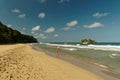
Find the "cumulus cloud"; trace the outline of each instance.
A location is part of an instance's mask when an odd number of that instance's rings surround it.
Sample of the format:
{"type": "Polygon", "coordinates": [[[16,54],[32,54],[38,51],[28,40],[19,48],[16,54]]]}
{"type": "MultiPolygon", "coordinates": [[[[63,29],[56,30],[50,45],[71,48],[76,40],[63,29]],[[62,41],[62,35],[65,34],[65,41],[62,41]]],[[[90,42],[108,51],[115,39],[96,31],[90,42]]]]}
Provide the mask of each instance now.
{"type": "Polygon", "coordinates": [[[36,33],[35,35],[35,39],[36,38],[44,39],[48,37],[44,34],[40,33],[41,34],[36,33]]]}
{"type": "Polygon", "coordinates": [[[25,29],[27,28],[22,28],[23,31],[27,30],[25,29]]]}
{"type": "Polygon", "coordinates": [[[55,33],[54,37],[58,37],[60,35],[56,34],[55,33]]]}
{"type": "Polygon", "coordinates": [[[39,38],[44,39],[48,37],[44,34],[40,33],[39,36],[39,38]]]}
{"type": "Polygon", "coordinates": [[[79,23],[77,22],[79,21],[75,20],[73,21],[72,21],[66,24],[68,27],[72,27],[77,25],[79,23]]]}
{"type": "Polygon", "coordinates": [[[46,16],[44,12],[40,13],[39,13],[38,17],[41,18],[45,18],[45,16],[46,16]]]}
{"type": "Polygon", "coordinates": [[[63,28],[63,30],[70,30],[71,29],[79,23],[77,22],[79,21],[75,20],[67,23],[66,24],[67,27],[63,28]]]}
{"type": "Polygon", "coordinates": [[[104,17],[110,14],[108,13],[102,13],[96,12],[98,13],[93,14],[93,17],[99,18],[104,17]]]}
{"type": "Polygon", "coordinates": [[[36,36],[37,36],[40,34],[38,33],[33,34],[36,36]]]}
{"type": "Polygon", "coordinates": [[[88,25],[84,25],[84,28],[92,28],[103,27],[104,25],[98,22],[94,22],[93,24],[88,25]]]}
{"type": "Polygon", "coordinates": [[[55,31],[55,28],[53,27],[48,28],[46,31],[45,29],[45,33],[51,33],[55,31]]]}
{"type": "Polygon", "coordinates": [[[15,9],[12,10],[13,13],[21,13],[21,11],[20,10],[15,8],[15,9]]]}
{"type": "Polygon", "coordinates": [[[61,3],[70,2],[70,0],[58,0],[58,3],[61,3]]]}
{"type": "Polygon", "coordinates": [[[26,14],[21,14],[17,16],[20,18],[25,18],[26,16],[26,14]]]}
{"type": "Polygon", "coordinates": [[[36,26],[32,28],[32,34],[34,34],[34,31],[38,31],[40,28],[40,26],[36,26]]]}
{"type": "Polygon", "coordinates": [[[12,10],[13,13],[17,13],[18,14],[17,17],[20,18],[25,18],[26,16],[26,14],[25,13],[21,13],[23,12],[16,8],[12,10]]]}
{"type": "Polygon", "coordinates": [[[30,33],[35,34],[35,32],[33,31],[30,33]]]}
{"type": "Polygon", "coordinates": [[[11,27],[13,26],[9,24],[6,26],[11,27]]]}

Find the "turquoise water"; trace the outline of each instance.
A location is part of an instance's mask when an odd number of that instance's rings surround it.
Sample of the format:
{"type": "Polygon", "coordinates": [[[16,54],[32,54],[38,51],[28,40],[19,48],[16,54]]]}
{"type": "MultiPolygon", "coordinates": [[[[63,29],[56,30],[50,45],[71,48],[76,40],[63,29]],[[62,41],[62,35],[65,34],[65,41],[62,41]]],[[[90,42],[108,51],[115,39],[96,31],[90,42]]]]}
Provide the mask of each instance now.
{"type": "MultiPolygon", "coordinates": [[[[110,71],[111,71],[112,75],[114,75],[118,77],[119,79],[120,77],[120,56],[116,57],[111,57],[112,54],[120,54],[120,51],[116,51],[104,50],[97,50],[86,48],[79,48],[71,46],[72,47],[66,47],[62,46],[60,49],[61,56],[62,55],[67,55],[65,54],[69,55],[79,58],[83,59],[90,62],[97,63],[107,66],[110,71]]],[[[36,44],[34,45],[45,51],[47,51],[53,53],[55,56],[56,50],[56,46],[54,46],[43,44],[36,44]]]]}

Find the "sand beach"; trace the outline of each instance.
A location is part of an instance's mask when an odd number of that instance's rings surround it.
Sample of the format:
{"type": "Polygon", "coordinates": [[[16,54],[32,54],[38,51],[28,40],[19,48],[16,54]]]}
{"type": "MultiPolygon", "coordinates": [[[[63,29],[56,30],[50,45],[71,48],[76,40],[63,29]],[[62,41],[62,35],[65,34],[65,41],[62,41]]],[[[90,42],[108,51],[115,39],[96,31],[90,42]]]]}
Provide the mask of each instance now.
{"type": "Polygon", "coordinates": [[[43,52],[35,51],[37,50],[32,49],[32,47],[27,44],[17,44],[15,45],[0,45],[0,80],[104,80],[104,79],[95,74],[84,69],[79,67],[75,66],[72,64],[63,60],[58,59],[47,55],[43,52]]]}

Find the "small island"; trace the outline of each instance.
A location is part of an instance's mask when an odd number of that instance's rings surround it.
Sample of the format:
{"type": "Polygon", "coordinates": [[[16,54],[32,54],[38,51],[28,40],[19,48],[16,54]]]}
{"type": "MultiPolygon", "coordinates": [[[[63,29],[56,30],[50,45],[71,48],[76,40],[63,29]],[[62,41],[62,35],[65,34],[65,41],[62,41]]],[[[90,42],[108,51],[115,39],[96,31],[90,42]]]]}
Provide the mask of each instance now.
{"type": "Polygon", "coordinates": [[[82,44],[86,44],[84,45],[91,44],[95,44],[97,42],[95,40],[89,39],[83,39],[79,42],[82,44]]]}
{"type": "Polygon", "coordinates": [[[9,27],[8,27],[0,22],[0,44],[6,44],[19,43],[37,43],[38,42],[37,39],[36,39],[32,36],[27,35],[20,33],[20,32],[9,27]]]}

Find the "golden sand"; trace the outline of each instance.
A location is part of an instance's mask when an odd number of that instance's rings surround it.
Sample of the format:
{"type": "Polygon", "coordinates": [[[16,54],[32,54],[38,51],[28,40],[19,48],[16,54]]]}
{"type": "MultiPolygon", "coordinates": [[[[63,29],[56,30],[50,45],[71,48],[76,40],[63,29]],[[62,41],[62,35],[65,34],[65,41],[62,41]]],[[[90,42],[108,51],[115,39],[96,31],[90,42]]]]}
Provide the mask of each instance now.
{"type": "Polygon", "coordinates": [[[88,71],[73,65],[65,61],[55,58],[51,57],[47,55],[43,52],[39,52],[35,50],[34,50],[28,45],[22,44],[19,44],[15,45],[1,45],[0,48],[0,80],[103,80],[102,78],[88,71]]]}

